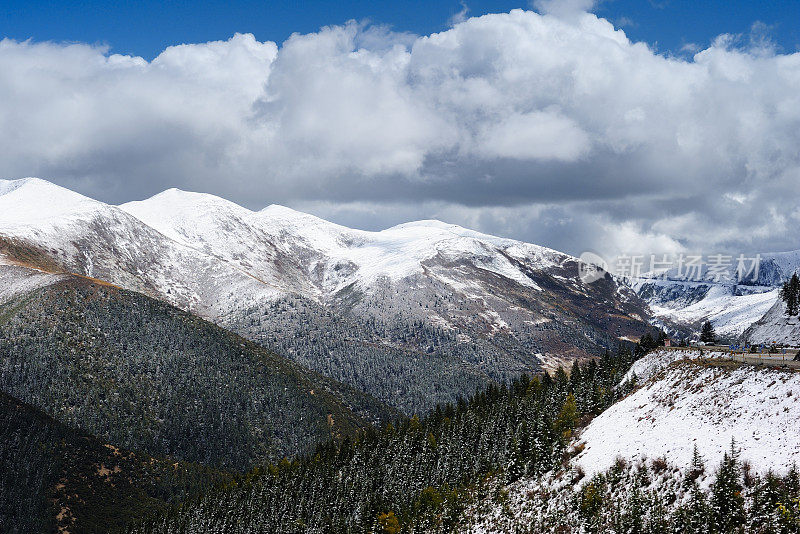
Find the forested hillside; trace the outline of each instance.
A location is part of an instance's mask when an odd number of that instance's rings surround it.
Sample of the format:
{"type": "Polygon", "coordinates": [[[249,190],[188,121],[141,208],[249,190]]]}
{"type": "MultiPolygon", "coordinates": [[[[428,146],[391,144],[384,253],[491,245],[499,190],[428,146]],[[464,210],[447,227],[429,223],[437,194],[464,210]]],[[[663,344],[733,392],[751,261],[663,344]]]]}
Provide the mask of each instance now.
{"type": "Polygon", "coordinates": [[[481,495],[490,476],[509,481],[548,472],[565,461],[565,447],[575,426],[613,403],[622,390],[616,387],[634,358],[629,351],[574,367],[569,377],[564,371],[532,378],[524,376],[506,386],[491,386],[465,401],[441,407],[422,419],[415,417],[396,426],[389,425],[340,444],[330,442],[296,461],[274,464],[253,471],[241,485],[212,493],[195,504],[184,506],[136,530],[150,533],[371,532],[429,532],[453,530],[466,506],[481,495]]]}
{"type": "MultiPolygon", "coordinates": [[[[609,277],[591,284],[591,293],[564,282],[577,268],[575,264],[548,272],[525,271],[539,289],[533,290],[466,265],[458,267],[461,276],[488,287],[491,295],[503,295],[507,302],[495,302],[491,296],[477,298],[449,292],[423,276],[412,277],[399,284],[386,280],[379,291],[365,292],[354,286],[340,293],[338,304],[325,306],[299,296],[288,296],[270,303],[242,307],[224,321],[226,327],[320,373],[367,392],[410,415],[427,412],[438,404],[453,402],[493,382],[507,382],[521,374],[555,370],[557,362],[568,365],[573,361],[603,354],[603,347],[616,347],[619,338],[635,333],[632,317],[607,313],[607,307],[620,298],[614,281],[609,277]],[[482,317],[486,301],[505,311],[494,318],[498,324],[487,324],[478,329],[468,326],[467,320],[457,319],[449,323],[435,318],[459,316],[482,317]],[[535,314],[520,311],[534,309],[535,314]]],[[[429,273],[448,269],[432,262],[426,265],[429,273]]]]}
{"type": "Polygon", "coordinates": [[[138,294],[75,278],[16,297],[0,308],[0,389],[44,411],[59,421],[120,447],[235,470],[246,470],[260,462],[310,450],[316,442],[353,436],[360,429],[395,417],[396,413],[371,397],[305,369],[227,331],[163,303],[138,294]]]}
{"type": "Polygon", "coordinates": [[[4,182],[0,196],[0,257],[0,262],[21,264],[50,272],[66,272],[95,278],[159,299],[259,343],[296,363],[367,393],[410,416],[469,394],[493,381],[506,381],[524,372],[534,373],[611,351],[621,339],[637,339],[647,328],[648,309],[635,293],[608,274],[590,284],[580,278],[581,260],[545,247],[481,233],[441,221],[417,221],[374,232],[352,229],[276,205],[256,212],[214,196],[171,189],[148,200],[114,207],[45,181],[33,178],[4,182]]]}
{"type": "Polygon", "coordinates": [[[196,497],[216,486],[230,483],[234,479],[231,475],[195,464],[151,457],[119,449],[59,423],[38,410],[0,392],[0,530],[6,534],[26,534],[51,532],[57,529],[74,534],[120,532],[126,524],[185,500],[196,497]]]}

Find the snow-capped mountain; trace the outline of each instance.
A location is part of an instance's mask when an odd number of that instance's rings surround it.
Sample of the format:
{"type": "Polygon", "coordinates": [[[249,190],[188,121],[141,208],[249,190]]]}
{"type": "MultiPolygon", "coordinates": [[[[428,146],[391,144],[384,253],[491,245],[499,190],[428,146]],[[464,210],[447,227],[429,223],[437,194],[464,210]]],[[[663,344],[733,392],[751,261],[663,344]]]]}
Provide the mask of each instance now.
{"type": "Polygon", "coordinates": [[[717,335],[726,339],[736,339],[752,324],[763,316],[775,303],[778,298],[778,289],[770,286],[739,286],[731,284],[660,279],[637,279],[632,284],[638,295],[649,304],[656,324],[663,324],[668,330],[673,329],[684,335],[692,331],[697,332],[704,321],[709,320],[713,324],[717,335]]]}
{"type": "Polygon", "coordinates": [[[108,205],[39,179],[0,182],[0,234],[6,259],[48,270],[61,270],[99,279],[157,297],[208,318],[219,317],[219,307],[235,294],[242,298],[259,298],[266,294],[278,295],[278,291],[260,283],[254,283],[251,276],[234,266],[171,239],[116,206],[108,205]]]}
{"type": "Polygon", "coordinates": [[[282,206],[272,205],[258,212],[254,212],[214,196],[171,189],[146,200],[122,205],[121,209],[178,242],[234,264],[265,282],[315,298],[326,300],[353,283],[365,288],[384,278],[394,281],[424,273],[424,263],[439,257],[451,262],[467,258],[481,268],[530,287],[537,287],[513,262],[522,260],[541,269],[559,265],[567,256],[545,248],[493,237],[436,221],[417,221],[378,232],[354,230],[282,206]]]}
{"type": "Polygon", "coordinates": [[[748,274],[741,283],[731,279],[715,280],[708,273],[708,265],[704,265],[699,273],[690,280],[682,279],[674,269],[664,273],[648,274],[629,280],[630,286],[636,291],[637,295],[649,304],[656,323],[683,335],[698,331],[702,323],[707,320],[713,324],[718,335],[727,340],[739,339],[752,325],[763,318],[779,302],[779,287],[795,272],[800,271],[800,251],[760,254],[757,277],[752,277],[748,274]]]}
{"type": "Polygon", "coordinates": [[[0,250],[6,262],[53,272],[65,271],[95,278],[159,298],[253,339],[318,371],[355,386],[412,412],[451,399],[492,379],[500,379],[598,353],[619,338],[637,338],[646,328],[647,310],[633,292],[609,276],[589,285],[578,278],[578,259],[547,248],[492,236],[436,221],[418,221],[375,232],[349,229],[278,205],[255,212],[214,196],[171,189],[144,201],[110,206],[39,179],[0,181],[0,250]]]}

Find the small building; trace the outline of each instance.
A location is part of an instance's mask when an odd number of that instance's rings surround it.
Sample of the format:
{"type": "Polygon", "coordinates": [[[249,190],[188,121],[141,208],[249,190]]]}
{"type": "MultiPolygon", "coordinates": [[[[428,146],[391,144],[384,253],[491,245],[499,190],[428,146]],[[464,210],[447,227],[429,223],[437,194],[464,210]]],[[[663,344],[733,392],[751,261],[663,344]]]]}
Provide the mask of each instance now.
{"type": "Polygon", "coordinates": [[[665,347],[669,347],[673,346],[670,344],[672,343],[671,338],[668,337],[664,339],[664,345],[665,347]]]}

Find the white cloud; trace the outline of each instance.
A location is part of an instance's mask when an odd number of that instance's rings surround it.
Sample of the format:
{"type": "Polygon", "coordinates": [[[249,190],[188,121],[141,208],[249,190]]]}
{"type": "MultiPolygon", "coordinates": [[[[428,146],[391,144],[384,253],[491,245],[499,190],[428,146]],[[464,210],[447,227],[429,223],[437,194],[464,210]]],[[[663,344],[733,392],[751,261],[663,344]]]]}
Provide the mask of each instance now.
{"type": "Polygon", "coordinates": [[[722,36],[688,60],[658,55],[644,44],[632,42],[609,22],[585,11],[592,2],[536,3],[543,14],[520,10],[464,20],[445,32],[419,37],[355,23],[292,37],[280,46],[239,34],[227,41],[170,47],[151,62],[86,45],[0,41],[0,177],[39,175],[104,199],[120,201],[151,194],[169,186],[211,191],[255,207],[273,202],[312,207],[347,223],[372,226],[434,216],[580,253],[584,249],[616,251],[626,243],[666,248],[761,250],[800,247],[792,221],[800,196],[800,54],[778,54],[758,24],[748,38],[722,36]]]}
{"type": "Polygon", "coordinates": [[[588,136],[574,121],[553,111],[546,110],[512,115],[503,118],[501,122],[488,125],[478,140],[478,149],[487,157],[503,157],[521,159],[547,159],[572,161],[589,151],[590,143],[588,136]]]}
{"type": "Polygon", "coordinates": [[[596,4],[596,0],[534,0],[533,5],[539,12],[554,15],[563,18],[573,19],[583,13],[591,11],[596,4]]]}

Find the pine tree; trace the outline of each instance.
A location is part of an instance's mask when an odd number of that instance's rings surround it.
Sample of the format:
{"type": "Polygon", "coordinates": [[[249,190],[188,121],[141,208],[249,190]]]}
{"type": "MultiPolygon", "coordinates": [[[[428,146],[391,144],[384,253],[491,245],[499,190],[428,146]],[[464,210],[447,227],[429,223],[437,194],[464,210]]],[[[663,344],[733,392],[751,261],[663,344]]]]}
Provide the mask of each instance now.
{"type": "Polygon", "coordinates": [[[738,459],[739,453],[735,445],[735,441],[732,440],[730,451],[725,453],[712,487],[711,502],[711,514],[712,518],[710,532],[724,534],[740,532],[745,522],[746,517],[742,492],[743,488],[741,482],[741,469],[738,459]]]}
{"type": "Polygon", "coordinates": [[[646,332],[640,339],[639,344],[645,351],[648,351],[658,347],[659,343],[654,339],[650,332],[646,332]]]}
{"type": "Polygon", "coordinates": [[[703,475],[705,471],[705,467],[703,459],[699,452],[696,444],[694,444],[692,460],[689,469],[685,475],[685,481],[688,487],[695,483],[699,477],[703,475]]]}
{"type": "Polygon", "coordinates": [[[707,320],[702,326],[701,332],[700,341],[706,343],[716,343],[716,334],[712,324],[707,320]]]}
{"type": "Polygon", "coordinates": [[[748,511],[749,524],[753,532],[780,532],[780,516],[779,507],[781,502],[780,479],[769,471],[763,479],[759,478],[753,488],[751,499],[752,502],[748,511]]]}
{"type": "Polygon", "coordinates": [[[563,433],[565,437],[569,437],[571,430],[577,425],[578,411],[574,395],[571,392],[567,397],[554,423],[554,426],[557,431],[563,433]]]}
{"type": "Polygon", "coordinates": [[[784,283],[781,293],[781,297],[786,304],[786,314],[789,316],[796,316],[800,311],[800,279],[796,273],[794,273],[790,280],[784,283]]]}
{"type": "Polygon", "coordinates": [[[673,517],[674,521],[672,532],[683,534],[705,534],[710,532],[711,510],[706,493],[701,489],[695,473],[702,472],[702,460],[696,450],[692,464],[686,475],[686,483],[689,490],[689,497],[688,502],[677,509],[673,517]]]}

